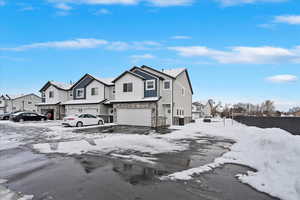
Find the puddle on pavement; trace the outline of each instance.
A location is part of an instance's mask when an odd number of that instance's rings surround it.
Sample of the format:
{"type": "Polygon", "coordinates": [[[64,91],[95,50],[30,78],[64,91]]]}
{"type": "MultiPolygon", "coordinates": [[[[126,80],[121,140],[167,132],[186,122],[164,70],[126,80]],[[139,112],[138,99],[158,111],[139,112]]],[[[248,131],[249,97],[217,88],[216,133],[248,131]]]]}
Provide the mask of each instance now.
{"type": "Polygon", "coordinates": [[[233,142],[215,138],[206,138],[202,138],[191,142],[191,149],[178,153],[160,154],[156,156],[158,164],[154,166],[146,163],[142,163],[117,159],[112,159],[109,155],[98,157],[100,156],[82,155],[69,157],[55,154],[47,155],[35,154],[25,148],[21,149],[13,149],[0,152],[0,177],[9,179],[6,185],[12,190],[21,192],[25,194],[33,194],[35,200],[48,200],[52,199],[65,200],[97,200],[101,199],[110,200],[122,199],[123,200],[144,200],[160,199],[164,200],[185,199],[192,200],[231,199],[272,200],[272,198],[262,193],[256,191],[250,187],[239,182],[235,177],[236,174],[246,172],[248,168],[231,165],[228,165],[197,177],[195,180],[187,182],[179,181],[160,181],[157,177],[212,162],[214,158],[219,156],[226,151],[226,146],[233,142]]]}

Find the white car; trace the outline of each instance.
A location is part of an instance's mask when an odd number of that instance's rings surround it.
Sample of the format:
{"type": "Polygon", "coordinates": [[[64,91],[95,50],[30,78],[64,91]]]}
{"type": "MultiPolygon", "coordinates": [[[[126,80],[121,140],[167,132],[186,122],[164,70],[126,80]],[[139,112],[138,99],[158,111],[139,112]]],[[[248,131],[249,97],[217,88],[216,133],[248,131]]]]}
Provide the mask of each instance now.
{"type": "Polygon", "coordinates": [[[67,126],[72,126],[81,127],[91,125],[104,125],[104,120],[101,118],[94,115],[88,114],[79,114],[81,115],[68,116],[63,119],[62,125],[67,126]]]}

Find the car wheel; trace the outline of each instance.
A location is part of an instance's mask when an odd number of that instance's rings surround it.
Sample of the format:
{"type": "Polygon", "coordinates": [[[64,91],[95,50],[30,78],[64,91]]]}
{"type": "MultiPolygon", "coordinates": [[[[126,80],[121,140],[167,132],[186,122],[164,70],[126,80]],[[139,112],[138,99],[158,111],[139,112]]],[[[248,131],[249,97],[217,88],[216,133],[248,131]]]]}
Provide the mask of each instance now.
{"type": "Polygon", "coordinates": [[[104,122],[101,120],[99,120],[98,125],[104,125],[104,122]]]}
{"type": "Polygon", "coordinates": [[[20,122],[24,122],[24,119],[21,118],[19,121],[20,122]]]}
{"type": "Polygon", "coordinates": [[[81,122],[77,122],[76,127],[83,127],[83,123],[81,122]]]}

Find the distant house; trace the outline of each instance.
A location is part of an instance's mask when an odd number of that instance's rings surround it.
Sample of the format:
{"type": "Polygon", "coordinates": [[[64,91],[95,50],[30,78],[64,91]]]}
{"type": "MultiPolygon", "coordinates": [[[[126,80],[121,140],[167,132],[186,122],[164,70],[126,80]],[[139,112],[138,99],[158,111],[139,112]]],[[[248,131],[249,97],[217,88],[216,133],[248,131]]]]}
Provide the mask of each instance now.
{"type": "Polygon", "coordinates": [[[192,99],[193,91],[189,76],[187,69],[178,69],[162,70],[160,71],[147,66],[143,66],[139,67],[134,67],[118,76],[113,82],[115,85],[115,99],[109,102],[113,104],[114,114],[114,119],[115,123],[123,125],[131,125],[157,127],[163,126],[185,124],[190,122],[192,118],[192,99]]]}
{"type": "Polygon", "coordinates": [[[40,103],[42,101],[41,97],[40,97],[35,94],[31,93],[32,94],[26,94],[12,95],[8,94],[2,95],[0,97],[0,113],[8,113],[18,111],[29,111],[36,112],[37,110],[36,104],[40,103]]]}
{"type": "Polygon", "coordinates": [[[298,117],[300,117],[300,110],[298,111],[293,113],[293,116],[298,117]]]}
{"type": "Polygon", "coordinates": [[[210,104],[209,105],[209,101],[195,101],[197,102],[193,102],[193,108],[192,112],[193,116],[193,119],[197,119],[200,118],[207,116],[211,116],[212,114],[212,108],[210,104]]]}
{"type": "Polygon", "coordinates": [[[114,97],[114,85],[111,81],[112,79],[97,78],[89,74],[86,74],[74,84],[67,84],[55,82],[50,81],[45,84],[40,91],[42,93],[43,101],[41,104],[38,104],[39,112],[52,116],[53,119],[61,119],[65,116],[78,114],[82,113],[86,113],[103,116],[108,121],[112,121],[113,112],[112,105],[107,102],[114,97]]]}

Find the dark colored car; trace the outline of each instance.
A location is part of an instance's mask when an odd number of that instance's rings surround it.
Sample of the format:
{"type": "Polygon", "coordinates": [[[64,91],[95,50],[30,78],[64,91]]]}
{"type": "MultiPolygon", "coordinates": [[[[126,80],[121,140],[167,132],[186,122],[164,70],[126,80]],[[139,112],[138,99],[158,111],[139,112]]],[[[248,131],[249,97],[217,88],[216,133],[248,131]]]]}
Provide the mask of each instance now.
{"type": "Polygon", "coordinates": [[[6,114],[1,114],[0,116],[0,120],[9,120],[10,116],[10,113],[4,113],[6,114]]]}
{"type": "Polygon", "coordinates": [[[18,112],[20,113],[16,113],[10,116],[10,118],[11,120],[16,122],[31,121],[42,121],[47,120],[47,117],[43,115],[38,114],[33,112],[18,112]]]}
{"type": "Polygon", "coordinates": [[[212,121],[212,117],[210,116],[205,116],[203,120],[203,122],[210,123],[212,121]]]}

